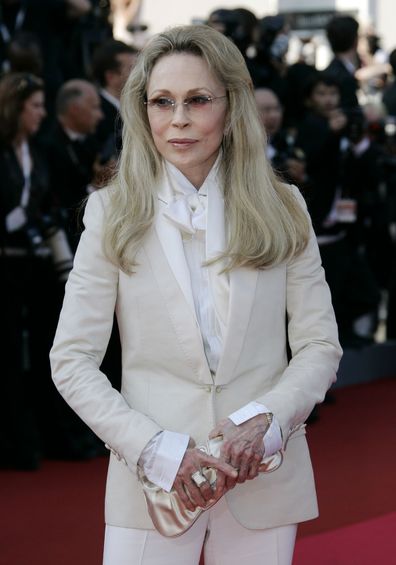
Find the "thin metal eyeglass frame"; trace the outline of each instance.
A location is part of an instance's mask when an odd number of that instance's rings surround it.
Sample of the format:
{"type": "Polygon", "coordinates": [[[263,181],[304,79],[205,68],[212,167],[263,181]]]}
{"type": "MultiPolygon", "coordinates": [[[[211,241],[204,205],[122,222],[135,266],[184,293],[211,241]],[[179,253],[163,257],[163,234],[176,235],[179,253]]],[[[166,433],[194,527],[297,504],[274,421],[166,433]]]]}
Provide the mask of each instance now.
{"type": "MultiPolygon", "coordinates": [[[[163,98],[165,98],[171,102],[172,113],[174,113],[176,108],[178,104],[182,104],[185,107],[186,111],[191,111],[189,104],[192,98],[188,98],[180,103],[172,99],[164,96],[163,98]]],[[[155,108],[161,111],[166,111],[170,109],[170,108],[166,106],[162,108],[158,107],[157,108],[152,104],[155,99],[151,99],[149,100],[145,100],[144,103],[147,107],[155,108]]],[[[214,97],[205,95],[204,97],[212,104],[213,101],[229,97],[226,95],[214,97]]],[[[203,105],[201,109],[206,108],[203,105]]]]}

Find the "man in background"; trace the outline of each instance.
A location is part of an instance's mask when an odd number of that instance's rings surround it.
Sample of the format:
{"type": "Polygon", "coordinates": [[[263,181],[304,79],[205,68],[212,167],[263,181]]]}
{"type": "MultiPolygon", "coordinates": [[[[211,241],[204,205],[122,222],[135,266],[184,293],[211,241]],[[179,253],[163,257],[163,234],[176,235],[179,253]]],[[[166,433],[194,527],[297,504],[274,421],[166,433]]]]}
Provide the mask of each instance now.
{"type": "Polygon", "coordinates": [[[97,127],[103,117],[99,95],[94,85],[87,81],[78,79],[74,79],[65,83],[59,90],[56,101],[56,112],[57,120],[48,146],[51,184],[57,206],[60,208],[71,247],[75,249],[79,239],[79,229],[77,223],[77,213],[80,206],[95,184],[103,169],[99,155],[99,145],[95,135],[97,127]]]}
{"type": "Polygon", "coordinates": [[[344,109],[358,107],[357,91],[359,86],[355,74],[360,65],[360,61],[357,53],[359,26],[357,21],[351,16],[347,15],[338,15],[331,19],[326,28],[327,37],[334,55],[334,57],[324,72],[328,76],[337,81],[340,86],[340,107],[344,109]]]}
{"type": "Polygon", "coordinates": [[[122,42],[112,39],[99,46],[94,54],[92,62],[92,73],[94,81],[98,84],[100,97],[101,109],[104,117],[99,124],[95,134],[100,146],[101,157],[103,161],[107,161],[111,156],[117,156],[121,147],[122,122],[119,113],[121,92],[130,73],[136,61],[137,53],[137,49],[122,42]]]}

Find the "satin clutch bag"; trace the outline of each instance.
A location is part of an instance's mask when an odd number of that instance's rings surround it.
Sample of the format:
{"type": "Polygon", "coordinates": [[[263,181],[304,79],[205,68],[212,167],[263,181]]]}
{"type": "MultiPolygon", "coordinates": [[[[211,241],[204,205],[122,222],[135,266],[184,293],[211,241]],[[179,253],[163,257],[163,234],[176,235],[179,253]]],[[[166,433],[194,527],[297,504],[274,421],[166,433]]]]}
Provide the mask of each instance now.
{"type": "MultiPolygon", "coordinates": [[[[198,508],[194,511],[188,510],[181,501],[175,489],[167,492],[148,480],[141,468],[138,465],[138,477],[142,485],[148,512],[155,528],[160,534],[166,537],[176,537],[181,535],[189,529],[203,512],[215,504],[209,505],[204,508],[198,508]]],[[[283,452],[279,451],[269,457],[265,457],[259,467],[260,472],[267,473],[275,471],[281,465],[283,458],[283,452]]],[[[203,445],[197,447],[204,452],[215,457],[219,457],[222,443],[222,437],[209,440],[203,445]]],[[[216,480],[216,469],[208,467],[202,469],[202,473],[214,489],[216,480]]]]}

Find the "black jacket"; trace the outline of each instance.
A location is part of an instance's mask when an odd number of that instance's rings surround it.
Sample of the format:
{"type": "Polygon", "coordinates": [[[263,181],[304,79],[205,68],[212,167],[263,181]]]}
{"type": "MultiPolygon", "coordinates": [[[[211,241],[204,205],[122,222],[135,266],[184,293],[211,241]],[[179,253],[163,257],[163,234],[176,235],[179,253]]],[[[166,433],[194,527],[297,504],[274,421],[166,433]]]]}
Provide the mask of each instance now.
{"type": "Polygon", "coordinates": [[[28,219],[27,225],[12,233],[6,232],[5,218],[12,210],[20,205],[25,181],[21,167],[12,146],[7,145],[0,146],[0,204],[1,246],[27,248],[30,244],[27,229],[33,228],[42,234],[48,221],[53,221],[53,201],[51,192],[47,161],[45,151],[37,144],[31,141],[30,148],[32,159],[32,166],[30,192],[29,200],[25,211],[28,219]]]}
{"type": "Polygon", "coordinates": [[[98,155],[99,147],[97,139],[93,136],[88,136],[82,141],[72,141],[60,125],[56,124],[49,139],[48,149],[50,180],[55,201],[64,219],[64,227],[68,235],[71,246],[75,248],[77,244],[81,230],[79,219],[79,211],[88,195],[87,190],[88,185],[92,182],[94,174],[94,163],[98,155]]]}

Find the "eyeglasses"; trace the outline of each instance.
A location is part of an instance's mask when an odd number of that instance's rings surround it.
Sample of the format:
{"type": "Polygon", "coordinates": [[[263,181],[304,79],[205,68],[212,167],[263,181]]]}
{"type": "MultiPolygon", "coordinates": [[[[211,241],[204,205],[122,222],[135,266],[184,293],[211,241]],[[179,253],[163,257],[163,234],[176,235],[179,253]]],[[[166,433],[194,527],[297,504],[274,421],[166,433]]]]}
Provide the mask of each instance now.
{"type": "MultiPolygon", "coordinates": [[[[211,109],[214,101],[227,98],[227,95],[215,97],[207,95],[195,95],[185,99],[181,103],[188,113],[196,113],[196,114],[205,112],[211,109]]],[[[174,113],[175,109],[178,104],[175,100],[164,96],[160,96],[148,100],[144,102],[149,108],[159,113],[164,114],[174,113]]]]}

